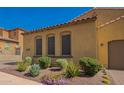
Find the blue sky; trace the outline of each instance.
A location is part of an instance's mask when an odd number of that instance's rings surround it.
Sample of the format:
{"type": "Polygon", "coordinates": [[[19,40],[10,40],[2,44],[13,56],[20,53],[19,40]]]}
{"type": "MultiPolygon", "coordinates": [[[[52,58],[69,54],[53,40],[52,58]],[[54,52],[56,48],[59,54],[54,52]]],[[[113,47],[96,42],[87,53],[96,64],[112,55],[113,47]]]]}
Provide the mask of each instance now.
{"type": "Polygon", "coordinates": [[[60,8],[56,7],[34,7],[36,8],[32,7],[19,7],[21,8],[17,7],[0,7],[0,27],[6,29],[12,29],[17,27],[22,28],[26,30],[31,30],[38,29],[42,27],[52,26],[53,25],[62,23],[67,22],[83,13],[93,8],[89,7],[58,7],[60,8]]]}

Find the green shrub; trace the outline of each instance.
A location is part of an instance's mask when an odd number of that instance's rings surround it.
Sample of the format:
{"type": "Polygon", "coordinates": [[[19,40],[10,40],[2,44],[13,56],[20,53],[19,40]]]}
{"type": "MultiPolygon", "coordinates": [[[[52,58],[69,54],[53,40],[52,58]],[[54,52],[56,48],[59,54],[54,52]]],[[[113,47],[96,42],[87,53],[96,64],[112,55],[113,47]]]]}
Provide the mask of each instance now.
{"type": "Polygon", "coordinates": [[[110,80],[108,79],[103,79],[102,83],[103,82],[105,84],[110,84],[110,80]]]}
{"type": "Polygon", "coordinates": [[[39,60],[40,67],[43,69],[50,67],[51,63],[51,58],[49,57],[40,57],[39,60]]]}
{"type": "Polygon", "coordinates": [[[31,65],[31,67],[29,71],[30,71],[31,76],[33,76],[34,77],[39,75],[40,71],[40,66],[38,64],[35,64],[31,65]]]}
{"type": "Polygon", "coordinates": [[[32,58],[28,56],[26,58],[25,56],[25,61],[24,61],[27,65],[31,65],[32,63],[32,58]]]}
{"type": "Polygon", "coordinates": [[[25,71],[27,69],[27,65],[23,62],[17,62],[17,70],[21,72],[25,71]]]}
{"type": "Polygon", "coordinates": [[[67,68],[68,64],[67,60],[65,59],[58,59],[57,58],[56,63],[60,68],[65,70],[67,68]]]}
{"type": "Polygon", "coordinates": [[[88,57],[84,57],[80,59],[79,63],[84,71],[86,75],[93,76],[102,69],[102,66],[99,64],[98,64],[96,59],[88,57]]]}
{"type": "Polygon", "coordinates": [[[65,76],[65,77],[69,78],[77,76],[80,74],[78,66],[72,62],[68,63],[68,65],[66,69],[64,74],[65,76]]]}

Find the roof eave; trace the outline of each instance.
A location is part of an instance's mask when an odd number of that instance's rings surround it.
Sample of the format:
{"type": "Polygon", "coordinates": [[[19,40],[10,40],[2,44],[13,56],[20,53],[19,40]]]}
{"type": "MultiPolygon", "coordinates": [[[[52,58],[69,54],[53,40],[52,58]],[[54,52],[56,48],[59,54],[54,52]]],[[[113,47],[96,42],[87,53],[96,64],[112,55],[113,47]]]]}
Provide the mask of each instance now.
{"type": "Polygon", "coordinates": [[[54,29],[67,26],[73,25],[81,23],[83,23],[91,21],[95,21],[96,20],[96,16],[95,16],[91,18],[89,18],[78,20],[75,21],[75,20],[67,23],[61,24],[56,25],[47,27],[46,28],[42,28],[38,30],[36,30],[29,32],[23,33],[23,35],[25,35],[33,33],[41,32],[42,31],[54,29]]]}

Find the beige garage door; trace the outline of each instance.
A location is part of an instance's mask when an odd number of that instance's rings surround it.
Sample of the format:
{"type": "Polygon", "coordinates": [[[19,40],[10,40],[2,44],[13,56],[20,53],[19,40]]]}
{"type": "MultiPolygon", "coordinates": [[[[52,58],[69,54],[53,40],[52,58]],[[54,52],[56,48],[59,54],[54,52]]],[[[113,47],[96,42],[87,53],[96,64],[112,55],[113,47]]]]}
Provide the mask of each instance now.
{"type": "Polygon", "coordinates": [[[109,56],[109,61],[108,65],[110,69],[121,69],[122,70],[123,69],[124,71],[124,40],[119,40],[121,41],[113,41],[109,43],[109,52],[108,50],[109,56]]]}

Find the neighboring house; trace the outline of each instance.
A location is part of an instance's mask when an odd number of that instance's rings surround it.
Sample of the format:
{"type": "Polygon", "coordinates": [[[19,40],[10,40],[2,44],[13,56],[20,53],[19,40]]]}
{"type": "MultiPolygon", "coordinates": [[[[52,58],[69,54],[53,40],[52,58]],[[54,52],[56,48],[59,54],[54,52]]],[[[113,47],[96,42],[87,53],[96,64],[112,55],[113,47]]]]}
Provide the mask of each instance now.
{"type": "Polygon", "coordinates": [[[34,60],[39,60],[37,59],[41,56],[45,56],[47,55],[51,57],[54,62],[56,58],[62,58],[73,59],[74,62],[78,62],[80,58],[85,56],[94,57],[101,63],[105,65],[107,67],[113,69],[124,69],[124,19],[124,8],[95,8],[83,14],[69,22],[63,24],[59,24],[57,25],[39,29],[34,31],[24,33],[24,46],[23,57],[30,56],[34,57],[34,60]]]}
{"type": "Polygon", "coordinates": [[[0,61],[18,61],[22,60],[22,56],[23,46],[23,37],[22,33],[24,33],[24,30],[23,30],[19,28],[18,28],[11,30],[6,30],[1,28],[0,31],[0,61]]]}

